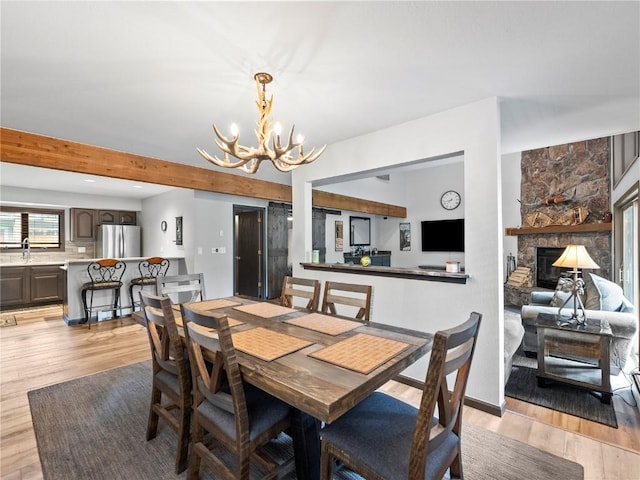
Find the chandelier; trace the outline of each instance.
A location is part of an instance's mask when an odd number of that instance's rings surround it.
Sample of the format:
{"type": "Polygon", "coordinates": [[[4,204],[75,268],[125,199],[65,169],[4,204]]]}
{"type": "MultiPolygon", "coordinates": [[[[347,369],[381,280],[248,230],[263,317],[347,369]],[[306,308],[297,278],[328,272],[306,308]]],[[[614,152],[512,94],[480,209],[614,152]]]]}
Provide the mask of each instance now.
{"type": "Polygon", "coordinates": [[[286,145],[281,146],[281,126],[277,121],[272,127],[269,117],[274,97],[266,98],[266,85],[272,81],[273,77],[268,73],[260,72],[254,75],[258,94],[257,106],[260,114],[255,133],[258,140],[258,148],[248,147],[238,144],[239,136],[238,126],[232,123],[231,132],[233,136],[230,140],[223,135],[213,123],[213,129],[216,136],[215,143],[225,155],[222,159],[210,155],[204,150],[196,148],[200,155],[208,161],[218,166],[230,168],[237,168],[247,173],[255,173],[263,160],[270,160],[278,171],[286,172],[291,171],[301,165],[310,163],[317,159],[326,149],[326,144],[317,151],[313,148],[305,156],[303,148],[304,138],[299,134],[293,142],[294,125],[291,127],[286,145]],[[294,149],[297,149],[297,157],[294,158],[294,149]]]}

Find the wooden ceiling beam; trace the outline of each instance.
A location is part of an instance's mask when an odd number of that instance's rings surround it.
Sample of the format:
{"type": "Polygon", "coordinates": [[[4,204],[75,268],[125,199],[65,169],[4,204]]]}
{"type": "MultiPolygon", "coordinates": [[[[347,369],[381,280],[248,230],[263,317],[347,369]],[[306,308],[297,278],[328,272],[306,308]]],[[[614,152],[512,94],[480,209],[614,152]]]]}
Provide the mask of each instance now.
{"type": "MultiPolygon", "coordinates": [[[[222,172],[138,155],[21,131],[0,127],[0,160],[4,162],[107,177],[220,193],[292,203],[292,186],[222,172]]],[[[315,190],[313,190],[313,206],[389,216],[406,217],[406,208],[315,190]]]]}

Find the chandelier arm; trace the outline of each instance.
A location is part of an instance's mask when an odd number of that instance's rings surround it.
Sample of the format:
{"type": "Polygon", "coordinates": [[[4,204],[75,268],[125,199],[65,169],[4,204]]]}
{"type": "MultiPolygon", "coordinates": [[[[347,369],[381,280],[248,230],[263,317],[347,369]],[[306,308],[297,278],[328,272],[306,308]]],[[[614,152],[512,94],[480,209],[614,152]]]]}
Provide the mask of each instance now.
{"type": "Polygon", "coordinates": [[[291,166],[296,167],[300,165],[310,163],[317,159],[326,149],[327,145],[325,145],[321,148],[317,152],[314,146],[307,154],[303,156],[299,156],[296,160],[288,159],[285,157],[278,159],[286,164],[291,166]]]}
{"type": "Polygon", "coordinates": [[[301,145],[293,142],[293,134],[295,126],[294,124],[290,130],[288,137],[287,145],[284,147],[279,146],[276,142],[275,137],[272,141],[273,151],[269,151],[269,156],[272,161],[274,161],[282,158],[286,158],[286,155],[292,150],[301,145]]]}
{"type": "Polygon", "coordinates": [[[240,168],[250,161],[252,159],[241,159],[237,162],[232,162],[229,158],[228,153],[225,152],[224,159],[220,159],[216,156],[212,156],[204,150],[197,148],[198,153],[205,159],[210,162],[214,164],[222,167],[235,168],[240,168]]]}

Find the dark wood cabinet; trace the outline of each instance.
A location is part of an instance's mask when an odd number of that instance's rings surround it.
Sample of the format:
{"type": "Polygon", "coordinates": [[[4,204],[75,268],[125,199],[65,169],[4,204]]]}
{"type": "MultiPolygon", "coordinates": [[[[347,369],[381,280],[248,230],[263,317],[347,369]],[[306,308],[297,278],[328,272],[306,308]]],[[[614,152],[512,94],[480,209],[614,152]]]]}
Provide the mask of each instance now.
{"type": "Polygon", "coordinates": [[[108,210],[98,210],[97,215],[97,220],[96,225],[100,225],[117,224],[119,223],[119,218],[118,211],[108,210]]]}
{"type": "Polygon", "coordinates": [[[97,225],[117,224],[124,225],[136,225],[136,211],[126,211],[104,210],[98,210],[97,217],[97,225]]]}
{"type": "Polygon", "coordinates": [[[21,266],[17,267],[4,267],[0,268],[0,302],[2,307],[22,305],[29,302],[29,294],[28,267],[21,266]]]}
{"type": "Polygon", "coordinates": [[[70,208],[71,218],[71,241],[96,241],[96,227],[99,225],[116,224],[127,225],[137,225],[137,212],[133,211],[101,210],[78,208],[70,208]]]}
{"type": "Polygon", "coordinates": [[[135,211],[120,211],[119,213],[118,211],[119,217],[119,224],[126,225],[136,225],[137,223],[137,216],[135,211]]]}
{"type": "Polygon", "coordinates": [[[30,267],[31,272],[30,279],[30,303],[36,303],[55,302],[62,301],[64,296],[63,275],[63,271],[56,265],[51,266],[34,266],[30,267]]]}
{"type": "Polygon", "coordinates": [[[70,208],[71,220],[71,241],[94,241],[95,239],[96,212],[94,209],[70,208]]]}
{"type": "Polygon", "coordinates": [[[45,266],[13,266],[0,268],[0,306],[4,307],[15,306],[22,306],[61,302],[64,297],[64,271],[57,265],[47,265],[45,266]]]}

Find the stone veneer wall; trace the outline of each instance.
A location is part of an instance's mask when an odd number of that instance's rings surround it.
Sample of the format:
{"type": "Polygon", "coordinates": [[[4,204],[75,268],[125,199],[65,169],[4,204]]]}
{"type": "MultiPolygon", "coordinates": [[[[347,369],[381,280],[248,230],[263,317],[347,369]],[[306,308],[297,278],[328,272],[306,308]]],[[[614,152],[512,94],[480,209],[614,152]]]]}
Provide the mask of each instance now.
{"type": "MultiPolygon", "coordinates": [[[[521,159],[521,214],[522,218],[529,213],[542,212],[553,218],[567,209],[582,206],[589,210],[589,215],[584,223],[601,223],[604,214],[610,210],[610,152],[609,137],[596,139],[537,149],[523,152],[521,159]],[[542,199],[557,195],[563,195],[574,198],[569,202],[546,206],[540,204],[542,199]]],[[[612,278],[611,251],[612,234],[608,232],[573,233],[518,235],[517,265],[531,267],[535,277],[535,247],[564,247],[569,244],[583,244],[600,269],[593,273],[609,279],[612,278]]]]}

